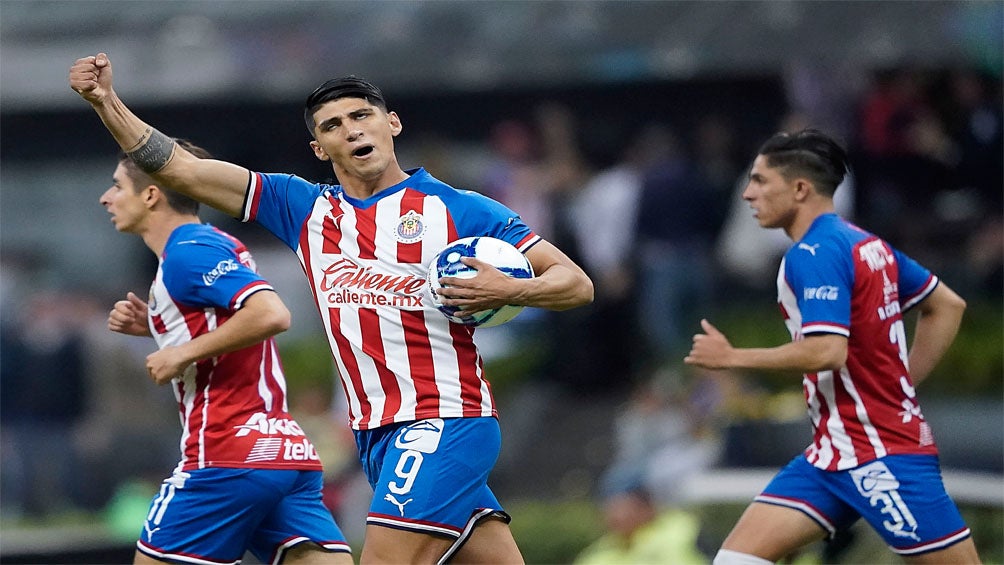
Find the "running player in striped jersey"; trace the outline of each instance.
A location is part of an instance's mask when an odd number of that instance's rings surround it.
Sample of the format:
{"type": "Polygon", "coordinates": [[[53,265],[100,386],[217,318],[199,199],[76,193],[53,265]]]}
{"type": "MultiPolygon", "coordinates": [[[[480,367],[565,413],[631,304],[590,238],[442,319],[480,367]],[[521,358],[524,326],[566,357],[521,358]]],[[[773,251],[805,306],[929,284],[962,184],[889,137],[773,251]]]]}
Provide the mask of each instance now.
{"type": "Polygon", "coordinates": [[[918,404],[915,385],[927,377],[953,341],[961,322],[966,302],[929,271],[882,240],[835,215],[832,195],[849,170],[845,151],[830,138],[813,129],[794,134],[778,134],[764,143],[753,163],[743,198],[750,203],[762,228],[782,228],[794,243],[782,260],[777,281],[779,303],[793,342],[773,348],[736,348],[707,320],[700,321],[704,331],[696,336],[685,362],[713,369],[736,368],[803,372],[803,386],[814,434],[812,444],[783,469],[746,510],[714,559],[716,565],[755,564],[777,561],[802,546],[847,527],[862,516],[881,535],[892,550],[910,563],[979,563],[970,532],[942,483],[934,438],[918,404]],[[919,311],[912,346],[907,345],[902,313],[913,307],[919,311]]]}
{"type": "Polygon", "coordinates": [[[255,221],[273,233],[298,255],[318,307],[347,399],[363,467],[374,489],[361,563],[422,563],[455,560],[467,563],[521,563],[523,559],[508,527],[509,518],[486,483],[501,447],[496,408],[470,328],[450,322],[436,310],[424,282],[429,262],[448,242],[467,236],[492,236],[509,242],[525,253],[537,275],[531,279],[512,279],[479,260],[464,259],[479,270],[472,279],[444,278],[443,303],[477,311],[512,304],[562,310],[591,302],[594,288],[585,273],[561,251],[531,230],[514,211],[479,194],[452,188],[421,169],[403,171],[395,156],[394,139],[403,129],[401,118],[389,109],[379,88],[354,76],[326,81],[308,97],[304,114],[316,158],[330,162],[340,185],[318,185],[289,174],[264,174],[222,161],[198,159],[134,115],[112,90],[112,68],[106,54],[78,59],[69,71],[69,85],[93,106],[114,138],[140,168],[169,187],[245,221],[255,221]]]}
{"type": "MultiPolygon", "coordinates": [[[[139,235],[160,260],[147,302],[132,293],[117,303],[109,315],[109,329],[123,334],[154,337],[159,349],[146,358],[150,378],[159,385],[170,384],[178,403],[182,424],[181,461],[153,501],[138,543],[134,562],[239,563],[247,550],[266,563],[325,563],[349,565],[353,562],[345,539],[321,501],[322,467],[315,449],[288,411],[284,376],[273,336],[289,327],[289,312],[267,281],[256,273],[252,256],[240,241],[199,219],[197,201],[162,188],[123,154],[113,176],[114,183],[100,198],[118,231],[139,235]]],[[[196,158],[210,158],[206,151],[182,140],[176,142],[196,158]]]]}

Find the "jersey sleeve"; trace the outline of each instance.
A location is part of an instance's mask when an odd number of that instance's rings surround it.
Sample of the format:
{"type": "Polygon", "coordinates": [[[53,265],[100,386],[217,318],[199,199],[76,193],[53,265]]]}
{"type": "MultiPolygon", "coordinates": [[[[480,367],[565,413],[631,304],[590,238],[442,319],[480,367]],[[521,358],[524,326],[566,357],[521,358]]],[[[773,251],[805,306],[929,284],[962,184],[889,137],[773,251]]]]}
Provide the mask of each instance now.
{"type": "Polygon", "coordinates": [[[910,257],[894,248],[893,251],[899,271],[899,291],[901,310],[905,311],[925,299],[935,288],[940,280],[928,270],[910,257]]]}
{"type": "Polygon", "coordinates": [[[315,184],[294,175],[252,172],[240,221],[255,222],[274,234],[290,248],[296,250],[303,225],[310,213],[314,203],[323,190],[323,186],[315,184]]]}
{"type": "Polygon", "coordinates": [[[163,280],[168,292],[174,300],[190,306],[220,308],[231,310],[239,309],[247,297],[260,290],[272,290],[271,285],[257,273],[239,260],[230,247],[214,241],[198,241],[170,247],[165,255],[163,266],[163,280]]]}
{"type": "MultiPolygon", "coordinates": [[[[484,195],[471,191],[460,190],[453,193],[456,202],[446,202],[453,215],[459,238],[474,236],[489,236],[508,242],[524,253],[541,239],[530,227],[526,225],[518,214],[504,205],[484,195]]],[[[450,200],[450,195],[444,195],[444,200],[450,200]]]]}
{"type": "Polygon", "coordinates": [[[850,336],[851,299],[854,271],[850,255],[842,252],[831,240],[818,246],[799,245],[791,249],[786,256],[786,277],[796,300],[802,319],[801,331],[803,335],[823,333],[829,333],[850,336]]]}

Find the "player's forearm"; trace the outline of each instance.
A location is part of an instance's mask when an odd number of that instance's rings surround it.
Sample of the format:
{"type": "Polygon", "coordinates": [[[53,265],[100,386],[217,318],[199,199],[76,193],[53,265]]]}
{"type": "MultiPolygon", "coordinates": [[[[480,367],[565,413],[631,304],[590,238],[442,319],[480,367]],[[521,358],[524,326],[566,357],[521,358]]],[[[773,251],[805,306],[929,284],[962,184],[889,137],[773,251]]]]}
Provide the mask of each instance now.
{"type": "Polygon", "coordinates": [[[271,290],[260,290],[247,298],[242,308],[238,310],[225,322],[209,333],[204,334],[181,346],[187,362],[193,362],[213,357],[238,350],[259,343],[288,329],[291,322],[290,313],[276,293],[271,290]]]}
{"type": "Polygon", "coordinates": [[[110,94],[101,103],[91,104],[95,111],[117,143],[141,169],[149,173],[154,173],[162,169],[169,162],[174,150],[174,142],[135,115],[116,95],[110,94]]]}
{"type": "Polygon", "coordinates": [[[569,309],[590,303],[593,299],[593,285],[589,278],[579,268],[572,268],[562,264],[558,264],[549,268],[538,276],[528,279],[523,279],[518,282],[522,288],[514,303],[519,305],[536,307],[559,311],[569,309]]]}
{"type": "Polygon", "coordinates": [[[846,363],[846,339],[840,336],[816,336],[771,348],[749,348],[733,349],[727,356],[726,362],[729,367],[740,369],[779,371],[790,371],[805,373],[829,370],[837,370],[846,363]]]}

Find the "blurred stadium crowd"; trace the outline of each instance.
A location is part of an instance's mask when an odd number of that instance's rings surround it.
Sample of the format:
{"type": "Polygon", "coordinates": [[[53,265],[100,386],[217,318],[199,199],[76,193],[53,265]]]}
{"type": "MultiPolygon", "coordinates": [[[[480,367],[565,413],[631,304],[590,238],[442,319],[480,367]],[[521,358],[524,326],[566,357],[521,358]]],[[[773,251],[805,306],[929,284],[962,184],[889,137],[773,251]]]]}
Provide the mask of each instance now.
{"type": "MultiPolygon", "coordinates": [[[[687,497],[677,489],[687,475],[718,466],[775,462],[728,449],[722,430],[734,421],[760,416],[804,418],[796,383],[790,382],[790,395],[769,399],[754,376],[696,372],[679,364],[700,319],[769,311],[778,259],[789,243],[783,234],[759,229],[739,194],[758,142],[776,131],[819,127],[845,140],[856,168],[837,198],[842,213],[927,264],[968,300],[1000,309],[1004,281],[1004,122],[1000,67],[969,66],[861,68],[854,76],[834,76],[808,65],[793,64],[770,76],[528,89],[489,93],[385,90],[406,127],[399,144],[401,164],[424,167],[449,183],[488,194],[521,213],[527,223],[583,264],[596,285],[596,302],[588,308],[557,314],[527,311],[509,325],[482,333],[489,368],[497,368],[505,446],[496,481],[502,497],[594,497],[605,506],[610,532],[626,527],[623,516],[647,515],[636,504],[675,509],[687,497]],[[562,438],[546,448],[537,441],[543,432],[562,438]]],[[[54,268],[43,252],[4,242],[0,275],[0,418],[2,433],[0,514],[5,524],[42,523],[60,515],[104,512],[108,520],[136,485],[156,485],[177,460],[175,408],[170,394],[149,384],[141,362],[154,344],[108,333],[104,316],[121,291],[143,289],[156,264],[152,256],[126,253],[129,272],[103,272],[86,285],[46,284],[54,268]]],[[[288,299],[298,325],[281,344],[289,349],[292,412],[316,442],[330,476],[329,503],[349,535],[360,535],[366,494],[325,351],[309,338],[317,316],[295,271],[288,299]]],[[[311,179],[328,172],[308,158],[304,137],[268,131],[279,113],[296,121],[296,104],[222,104],[143,108],[145,117],[171,135],[190,138],[222,157],[261,170],[289,170],[311,179]]],[[[87,114],[20,115],[4,114],[5,129],[53,126],[60,121],[92,135],[67,142],[111,167],[115,153],[87,114]]],[[[206,211],[204,217],[247,241],[267,277],[282,279],[296,262],[261,232],[206,211]]],[[[782,329],[780,319],[764,318],[749,324],[782,329]]],[[[127,541],[140,527],[127,520],[121,534],[127,541]]],[[[152,490],[139,488],[143,509],[152,490]]],[[[96,201],[103,184],[86,188],[96,201]]],[[[20,151],[5,143],[5,158],[20,151]]],[[[72,224],[71,217],[42,220],[72,224]]]]}

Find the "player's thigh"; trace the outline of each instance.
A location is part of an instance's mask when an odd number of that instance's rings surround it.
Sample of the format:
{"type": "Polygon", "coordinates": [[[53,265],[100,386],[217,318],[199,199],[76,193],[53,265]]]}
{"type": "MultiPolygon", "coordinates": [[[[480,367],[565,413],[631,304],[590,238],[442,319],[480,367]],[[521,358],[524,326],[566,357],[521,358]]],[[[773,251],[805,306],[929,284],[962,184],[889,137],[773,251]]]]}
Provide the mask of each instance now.
{"type": "Polygon", "coordinates": [[[743,553],[755,555],[775,562],[808,544],[826,537],[827,533],[818,523],[799,510],[765,503],[754,502],[747,508],[723,543],[721,548],[743,553]]]}
{"type": "Polygon", "coordinates": [[[354,561],[350,553],[344,552],[334,552],[326,550],[312,543],[304,543],[296,546],[287,551],[282,560],[283,565],[353,565],[354,561]]]}
{"type": "Polygon", "coordinates": [[[947,548],[941,550],[913,556],[903,556],[905,562],[914,565],[969,565],[982,563],[981,562],[972,538],[968,538],[947,548]]]}
{"type": "Polygon", "coordinates": [[[359,561],[360,565],[386,564],[390,565],[403,564],[436,564],[456,541],[449,537],[403,530],[375,525],[367,525],[364,544],[359,561]]]}
{"type": "MultiPolygon", "coordinates": [[[[421,564],[438,563],[456,541],[451,538],[371,525],[366,529],[366,538],[359,565],[382,564],[421,564]]],[[[450,564],[522,565],[524,561],[507,523],[499,518],[486,518],[479,521],[471,534],[452,558],[448,560],[450,564]]]]}
{"type": "Polygon", "coordinates": [[[161,565],[167,561],[161,561],[154,558],[143,553],[138,550],[136,550],[134,554],[133,563],[135,565],[161,565]]]}
{"type": "Polygon", "coordinates": [[[505,521],[495,518],[488,518],[479,522],[468,540],[458,551],[455,558],[449,561],[455,564],[496,564],[500,565],[523,564],[524,560],[513,537],[509,526],[505,521]]]}

